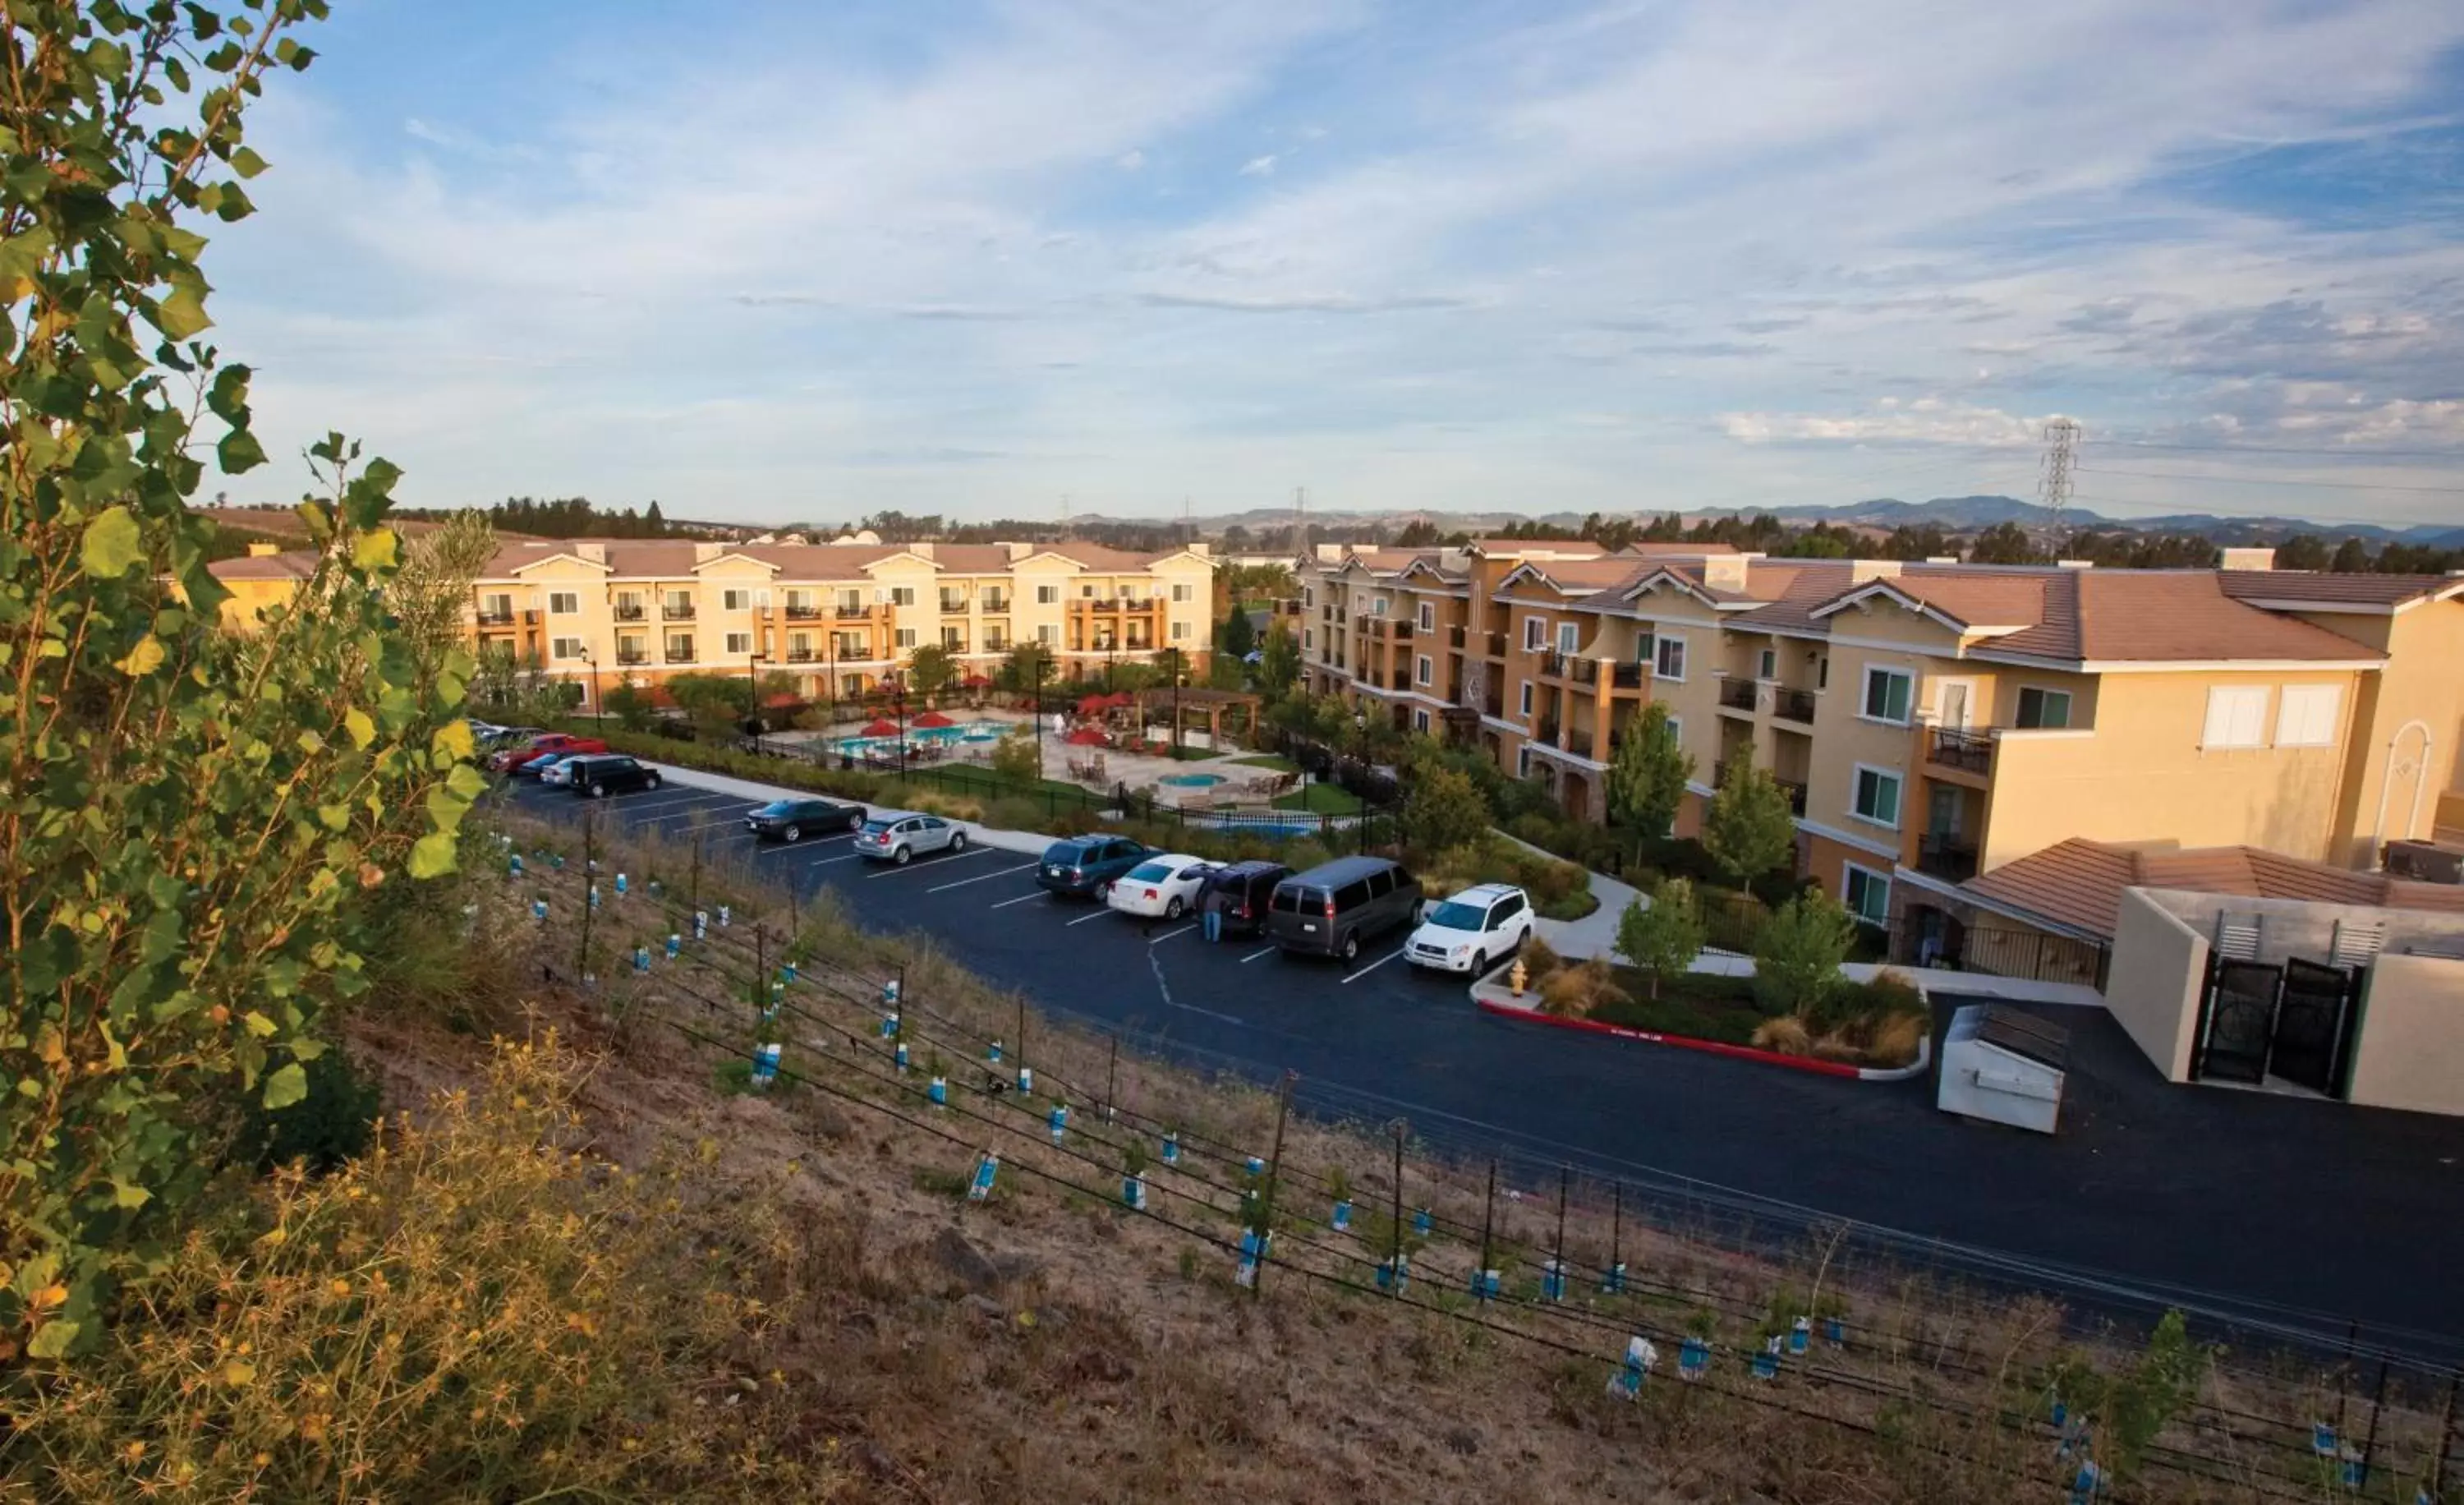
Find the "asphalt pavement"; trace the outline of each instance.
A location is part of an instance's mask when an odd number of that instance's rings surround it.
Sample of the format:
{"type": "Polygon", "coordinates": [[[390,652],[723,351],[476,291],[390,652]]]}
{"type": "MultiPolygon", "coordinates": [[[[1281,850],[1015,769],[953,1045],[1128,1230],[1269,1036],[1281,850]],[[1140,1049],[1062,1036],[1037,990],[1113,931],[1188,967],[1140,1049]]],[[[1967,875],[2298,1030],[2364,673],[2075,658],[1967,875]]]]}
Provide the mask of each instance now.
{"type": "MultiPolygon", "coordinates": [[[[1856,1221],[1903,1257],[2134,1309],[2143,1300],[2341,1338],[2352,1321],[2380,1345],[2453,1360],[2464,1351],[2464,1120],[2164,1082],[2101,1009],[2041,1007],[2072,1029],[2072,1068],[2060,1133],[2051,1137],[1957,1119],[1932,1108],[1933,1082],[1862,1083],[1495,1018],[1474,1008],[1463,978],[1430,975],[1402,961],[1400,931],[1366,948],[1354,963],[1283,957],[1261,940],[1206,943],[1195,918],[1148,922],[1042,894],[1030,855],[983,844],[897,868],[855,856],[844,836],[758,845],[740,823],[752,801],[676,784],[596,805],[611,821],[701,838],[804,892],[830,887],[868,926],[930,931],[957,957],[1057,1013],[1128,1031],[1185,1060],[1269,1078],[1296,1070],[1307,1108],[1374,1121],[1403,1115],[1433,1146],[1473,1157],[1500,1152],[1535,1185],[1560,1162],[1627,1182],[1687,1226],[1795,1228],[1816,1216],[1856,1221]]],[[[522,808],[572,818],[588,803],[562,790],[519,785],[508,796],[522,808]]]]}

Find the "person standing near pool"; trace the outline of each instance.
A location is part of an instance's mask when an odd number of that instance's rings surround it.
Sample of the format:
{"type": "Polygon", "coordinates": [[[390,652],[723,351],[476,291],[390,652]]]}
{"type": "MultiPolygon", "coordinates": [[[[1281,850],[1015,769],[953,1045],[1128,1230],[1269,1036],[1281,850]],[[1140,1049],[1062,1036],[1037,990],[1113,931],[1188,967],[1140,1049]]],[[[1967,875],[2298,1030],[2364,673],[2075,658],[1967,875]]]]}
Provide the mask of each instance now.
{"type": "Polygon", "coordinates": [[[1221,938],[1225,914],[1232,904],[1231,895],[1222,881],[1222,870],[1219,867],[1210,876],[1199,901],[1205,941],[1218,943],[1221,938]]]}

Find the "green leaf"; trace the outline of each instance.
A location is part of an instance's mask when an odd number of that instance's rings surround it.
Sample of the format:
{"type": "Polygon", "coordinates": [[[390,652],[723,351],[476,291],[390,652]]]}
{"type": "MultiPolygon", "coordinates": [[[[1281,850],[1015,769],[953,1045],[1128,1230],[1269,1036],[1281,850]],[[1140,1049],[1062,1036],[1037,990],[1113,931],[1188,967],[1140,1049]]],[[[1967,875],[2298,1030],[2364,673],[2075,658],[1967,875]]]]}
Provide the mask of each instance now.
{"type": "Polygon", "coordinates": [[[178,283],[170,295],[160,301],[150,315],[151,321],[167,338],[176,341],[187,339],[211,326],[212,321],[204,310],[205,286],[202,279],[191,277],[178,283]]]}
{"type": "Polygon", "coordinates": [[[77,1321],[55,1317],[44,1322],[33,1334],[26,1347],[30,1358],[47,1360],[57,1360],[65,1357],[80,1331],[80,1325],[77,1321]]]}
{"type": "Polygon", "coordinates": [[[278,1110],[299,1102],[307,1095],[307,1081],[304,1070],[296,1060],[276,1070],[266,1078],[262,1100],[263,1106],[270,1110],[278,1110]]]}
{"type": "Polygon", "coordinates": [[[376,728],[373,720],[366,712],[354,706],[344,715],[344,727],[355,747],[365,749],[376,738],[376,728]]]}
{"type": "Polygon", "coordinates": [[[354,562],[360,568],[373,570],[391,567],[398,559],[398,536],[389,528],[376,528],[362,534],[354,541],[353,549],[354,562]]]}
{"type": "Polygon", "coordinates": [[[98,516],[87,525],[82,538],[80,563],[86,573],[103,578],[116,578],[143,560],[142,537],[134,517],[125,506],[113,506],[98,516]]]}
{"type": "Polygon", "coordinates": [[[139,1208],[151,1199],[152,1193],[145,1187],[114,1178],[112,1182],[115,1205],[120,1207],[129,1209],[139,1208]]]}
{"type": "Polygon", "coordinates": [[[217,448],[217,462],[225,475],[237,476],[265,463],[267,457],[258,440],[246,429],[234,429],[222,439],[217,448]]]}
{"type": "Polygon", "coordinates": [[[245,145],[233,151],[229,160],[233,170],[243,179],[253,179],[264,170],[267,165],[260,155],[245,145]]]}
{"type": "Polygon", "coordinates": [[[253,369],[244,365],[233,364],[220,368],[216,373],[207,396],[208,407],[217,416],[235,427],[243,426],[248,419],[247,395],[253,369]]]}
{"type": "Polygon", "coordinates": [[[438,831],[424,837],[413,846],[407,866],[409,876],[416,880],[426,880],[446,874],[456,869],[456,844],[452,833],[438,831]]]}
{"type": "Polygon", "coordinates": [[[161,639],[149,633],[115,667],[132,677],[141,677],[151,673],[165,661],[165,653],[161,639]]]}

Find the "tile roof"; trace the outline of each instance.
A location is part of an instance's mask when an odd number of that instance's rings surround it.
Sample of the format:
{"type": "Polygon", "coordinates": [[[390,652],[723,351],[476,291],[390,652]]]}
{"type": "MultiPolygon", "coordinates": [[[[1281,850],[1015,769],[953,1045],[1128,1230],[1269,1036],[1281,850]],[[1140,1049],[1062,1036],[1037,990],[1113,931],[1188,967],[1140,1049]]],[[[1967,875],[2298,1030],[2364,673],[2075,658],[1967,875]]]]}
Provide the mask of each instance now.
{"type": "Polygon", "coordinates": [[[2464,578],[2446,576],[2271,570],[2227,570],[2220,573],[2222,590],[2238,600],[2316,603],[2325,606],[2388,607],[2451,593],[2464,593],[2464,578]]]}
{"type": "Polygon", "coordinates": [[[1484,554],[1498,557],[1519,557],[1543,554],[1573,557],[1604,555],[1609,551],[1595,542],[1577,540],[1524,540],[1500,538],[1471,540],[1469,546],[1484,554]]]}
{"type": "Polygon", "coordinates": [[[2224,593],[2217,572],[2088,570],[2074,572],[2079,603],[2078,657],[2093,661],[2193,661],[2229,659],[2349,661],[2379,656],[2362,644],[2317,626],[2245,605],[2224,593]]]}
{"type": "MultiPolygon", "coordinates": [[[[531,541],[502,544],[484,578],[503,578],[525,566],[561,554],[579,555],[579,544],[587,543],[600,549],[612,576],[635,579],[688,579],[700,558],[693,541],[597,539],[531,541]]],[[[721,544],[714,557],[741,556],[771,565],[788,581],[855,581],[867,579],[866,568],[894,556],[919,551],[896,544],[721,544]]],[[[949,574],[1007,574],[1013,563],[1007,544],[929,544],[931,564],[949,574]]],[[[1034,553],[1057,555],[1092,570],[1139,571],[1180,549],[1142,555],[1088,542],[1070,542],[1036,547],[1034,553]]]]}
{"type": "Polygon", "coordinates": [[[2134,886],[2263,898],[2279,898],[2464,913],[2464,888],[2394,879],[2385,874],[2356,872],[2261,849],[2239,846],[2197,849],[2135,849],[2073,837],[1960,884],[1969,894],[2085,933],[2111,938],[2117,925],[2122,890],[2134,886]]]}
{"type": "Polygon", "coordinates": [[[1527,560],[1517,568],[1533,572],[1569,594],[1587,594],[1628,586],[1659,570],[1659,564],[1623,555],[1609,555],[1596,558],[1562,560],[1527,560]]]}
{"type": "Polygon", "coordinates": [[[215,562],[209,565],[209,573],[219,580],[304,580],[312,575],[319,555],[314,550],[293,550],[275,554],[241,557],[215,562]]]}

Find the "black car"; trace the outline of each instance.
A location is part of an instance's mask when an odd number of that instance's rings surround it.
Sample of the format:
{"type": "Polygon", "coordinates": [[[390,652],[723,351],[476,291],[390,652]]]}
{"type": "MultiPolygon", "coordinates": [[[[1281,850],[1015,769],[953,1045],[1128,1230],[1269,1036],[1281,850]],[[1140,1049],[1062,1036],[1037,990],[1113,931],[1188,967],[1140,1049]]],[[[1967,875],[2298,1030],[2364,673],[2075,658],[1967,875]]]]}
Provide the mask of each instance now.
{"type": "Polygon", "coordinates": [[[1293,872],[1288,866],[1262,859],[1250,859],[1217,869],[1199,901],[1200,913],[1210,908],[1221,908],[1225,931],[1255,936],[1265,933],[1271,896],[1277,885],[1293,872]]]}
{"type": "Polygon", "coordinates": [[[576,794],[588,798],[604,798],[614,793],[639,789],[657,789],[662,784],[661,773],[629,756],[609,754],[588,754],[570,759],[567,786],[576,794]]]}
{"type": "Polygon", "coordinates": [[[1096,834],[1056,841],[1044,853],[1035,878],[1040,887],[1057,896],[1102,896],[1114,881],[1155,853],[1155,850],[1130,838],[1096,834]]]}
{"type": "Polygon", "coordinates": [[[1336,859],[1282,881],[1273,891],[1268,911],[1268,934],[1287,954],[1296,952],[1355,959],[1364,939],[1418,921],[1421,886],[1413,874],[1397,863],[1380,857],[1354,856],[1336,859]]]}
{"type": "Polygon", "coordinates": [[[793,843],[807,835],[839,834],[852,831],[861,827],[867,815],[864,807],[817,798],[806,797],[776,800],[750,812],[746,818],[747,829],[759,839],[772,839],[793,843]]]}

